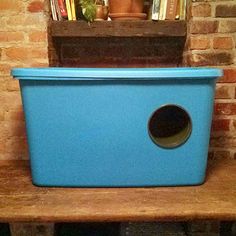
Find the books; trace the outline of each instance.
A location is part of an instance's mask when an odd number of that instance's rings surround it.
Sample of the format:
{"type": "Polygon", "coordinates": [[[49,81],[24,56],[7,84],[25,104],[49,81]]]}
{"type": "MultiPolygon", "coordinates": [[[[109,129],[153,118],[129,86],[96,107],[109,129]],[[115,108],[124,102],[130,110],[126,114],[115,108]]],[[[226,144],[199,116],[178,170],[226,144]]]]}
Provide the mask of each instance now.
{"type": "Polygon", "coordinates": [[[186,11],[187,5],[186,7],[187,3],[187,0],[179,0],[180,2],[180,20],[185,20],[186,18],[186,11]]]}
{"type": "Polygon", "coordinates": [[[71,20],[76,20],[76,19],[75,0],[50,0],[51,11],[52,15],[52,19],[58,21],[66,19],[71,20]]]}
{"type": "Polygon", "coordinates": [[[153,0],[152,11],[152,20],[185,20],[186,16],[186,0],[153,0]]]}
{"type": "MultiPolygon", "coordinates": [[[[149,4],[153,4],[149,8],[149,19],[156,20],[185,20],[186,16],[186,5],[187,0],[151,0],[149,4]]],[[[50,0],[51,12],[53,21],[54,20],[62,20],[67,19],[70,21],[74,21],[80,16],[75,16],[78,15],[78,10],[76,11],[76,7],[78,7],[78,1],[76,0],[50,0]]]]}
{"type": "Polygon", "coordinates": [[[56,8],[54,0],[50,0],[50,4],[52,17],[53,20],[58,20],[57,11],[56,13],[56,8]]]}
{"type": "Polygon", "coordinates": [[[152,20],[158,20],[159,19],[160,5],[160,0],[153,0],[152,7],[152,20]]]}
{"type": "Polygon", "coordinates": [[[76,20],[76,16],[75,5],[75,0],[70,0],[71,8],[71,10],[72,20],[76,20]]]}
{"type": "Polygon", "coordinates": [[[177,8],[178,0],[167,0],[166,14],[165,19],[168,20],[175,20],[177,11],[176,12],[177,8]]]}
{"type": "Polygon", "coordinates": [[[72,20],[72,16],[71,5],[70,0],[66,0],[66,7],[68,15],[68,20],[71,21],[72,20]]]}
{"type": "Polygon", "coordinates": [[[59,4],[58,5],[60,12],[62,18],[67,18],[68,17],[66,8],[65,3],[65,1],[63,0],[57,0],[55,1],[59,4]]]}

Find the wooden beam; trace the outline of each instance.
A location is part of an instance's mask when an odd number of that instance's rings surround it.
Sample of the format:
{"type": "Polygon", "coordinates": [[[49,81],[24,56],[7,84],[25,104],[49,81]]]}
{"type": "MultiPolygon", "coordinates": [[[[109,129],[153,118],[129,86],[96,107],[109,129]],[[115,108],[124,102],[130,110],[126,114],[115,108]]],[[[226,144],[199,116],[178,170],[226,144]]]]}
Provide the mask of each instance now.
{"type": "Polygon", "coordinates": [[[90,24],[84,21],[52,21],[50,26],[52,35],[54,37],[174,37],[182,37],[186,36],[186,21],[145,21],[139,20],[141,21],[102,21],[94,22],[90,24]]]}

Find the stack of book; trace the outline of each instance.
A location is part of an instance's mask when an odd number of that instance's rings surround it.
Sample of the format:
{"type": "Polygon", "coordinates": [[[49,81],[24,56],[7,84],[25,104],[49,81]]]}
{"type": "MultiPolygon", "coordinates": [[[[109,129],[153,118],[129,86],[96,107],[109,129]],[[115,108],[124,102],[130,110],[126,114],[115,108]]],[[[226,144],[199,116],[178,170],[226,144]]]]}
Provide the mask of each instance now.
{"type": "Polygon", "coordinates": [[[185,20],[186,16],[186,0],[153,0],[152,7],[152,20],[185,20]]]}
{"type": "Polygon", "coordinates": [[[76,20],[76,11],[75,0],[50,0],[51,10],[53,20],[60,20],[58,21],[65,19],[72,20],[76,20]]]}

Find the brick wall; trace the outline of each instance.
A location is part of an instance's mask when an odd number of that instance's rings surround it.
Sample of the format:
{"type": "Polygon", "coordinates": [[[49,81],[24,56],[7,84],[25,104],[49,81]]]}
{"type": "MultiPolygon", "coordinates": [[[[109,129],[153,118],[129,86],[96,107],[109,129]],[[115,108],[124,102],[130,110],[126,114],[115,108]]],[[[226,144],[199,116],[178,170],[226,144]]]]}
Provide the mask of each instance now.
{"type": "Polygon", "coordinates": [[[215,111],[212,127],[212,135],[210,146],[210,157],[215,159],[220,158],[235,158],[236,152],[236,140],[235,136],[236,132],[236,99],[235,91],[236,73],[236,4],[235,0],[222,1],[222,0],[196,0],[190,2],[189,19],[189,31],[187,45],[187,54],[186,58],[188,65],[195,66],[209,66],[223,68],[225,75],[219,81],[216,88],[215,111]]]}
{"type": "Polygon", "coordinates": [[[27,67],[48,66],[48,55],[47,30],[48,8],[46,3],[42,0],[32,1],[34,0],[16,0],[12,1],[8,0],[1,0],[0,3],[0,72],[0,160],[7,159],[18,159],[27,158],[27,150],[25,128],[19,89],[18,81],[14,81],[10,76],[10,69],[13,67],[27,67]]]}

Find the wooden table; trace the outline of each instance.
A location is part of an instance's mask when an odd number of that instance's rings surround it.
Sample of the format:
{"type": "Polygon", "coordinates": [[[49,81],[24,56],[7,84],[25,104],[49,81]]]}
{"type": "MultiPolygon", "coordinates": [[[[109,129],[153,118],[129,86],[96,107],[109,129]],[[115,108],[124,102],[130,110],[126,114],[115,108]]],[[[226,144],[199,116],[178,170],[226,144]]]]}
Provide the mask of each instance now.
{"type": "Polygon", "coordinates": [[[28,161],[0,161],[0,222],[30,222],[34,221],[41,222],[86,222],[90,221],[103,222],[114,221],[112,222],[137,221],[178,221],[204,219],[221,220],[236,220],[236,160],[225,160],[209,165],[207,174],[206,183],[200,186],[182,187],[131,188],[47,188],[32,186],[28,161]]]}

